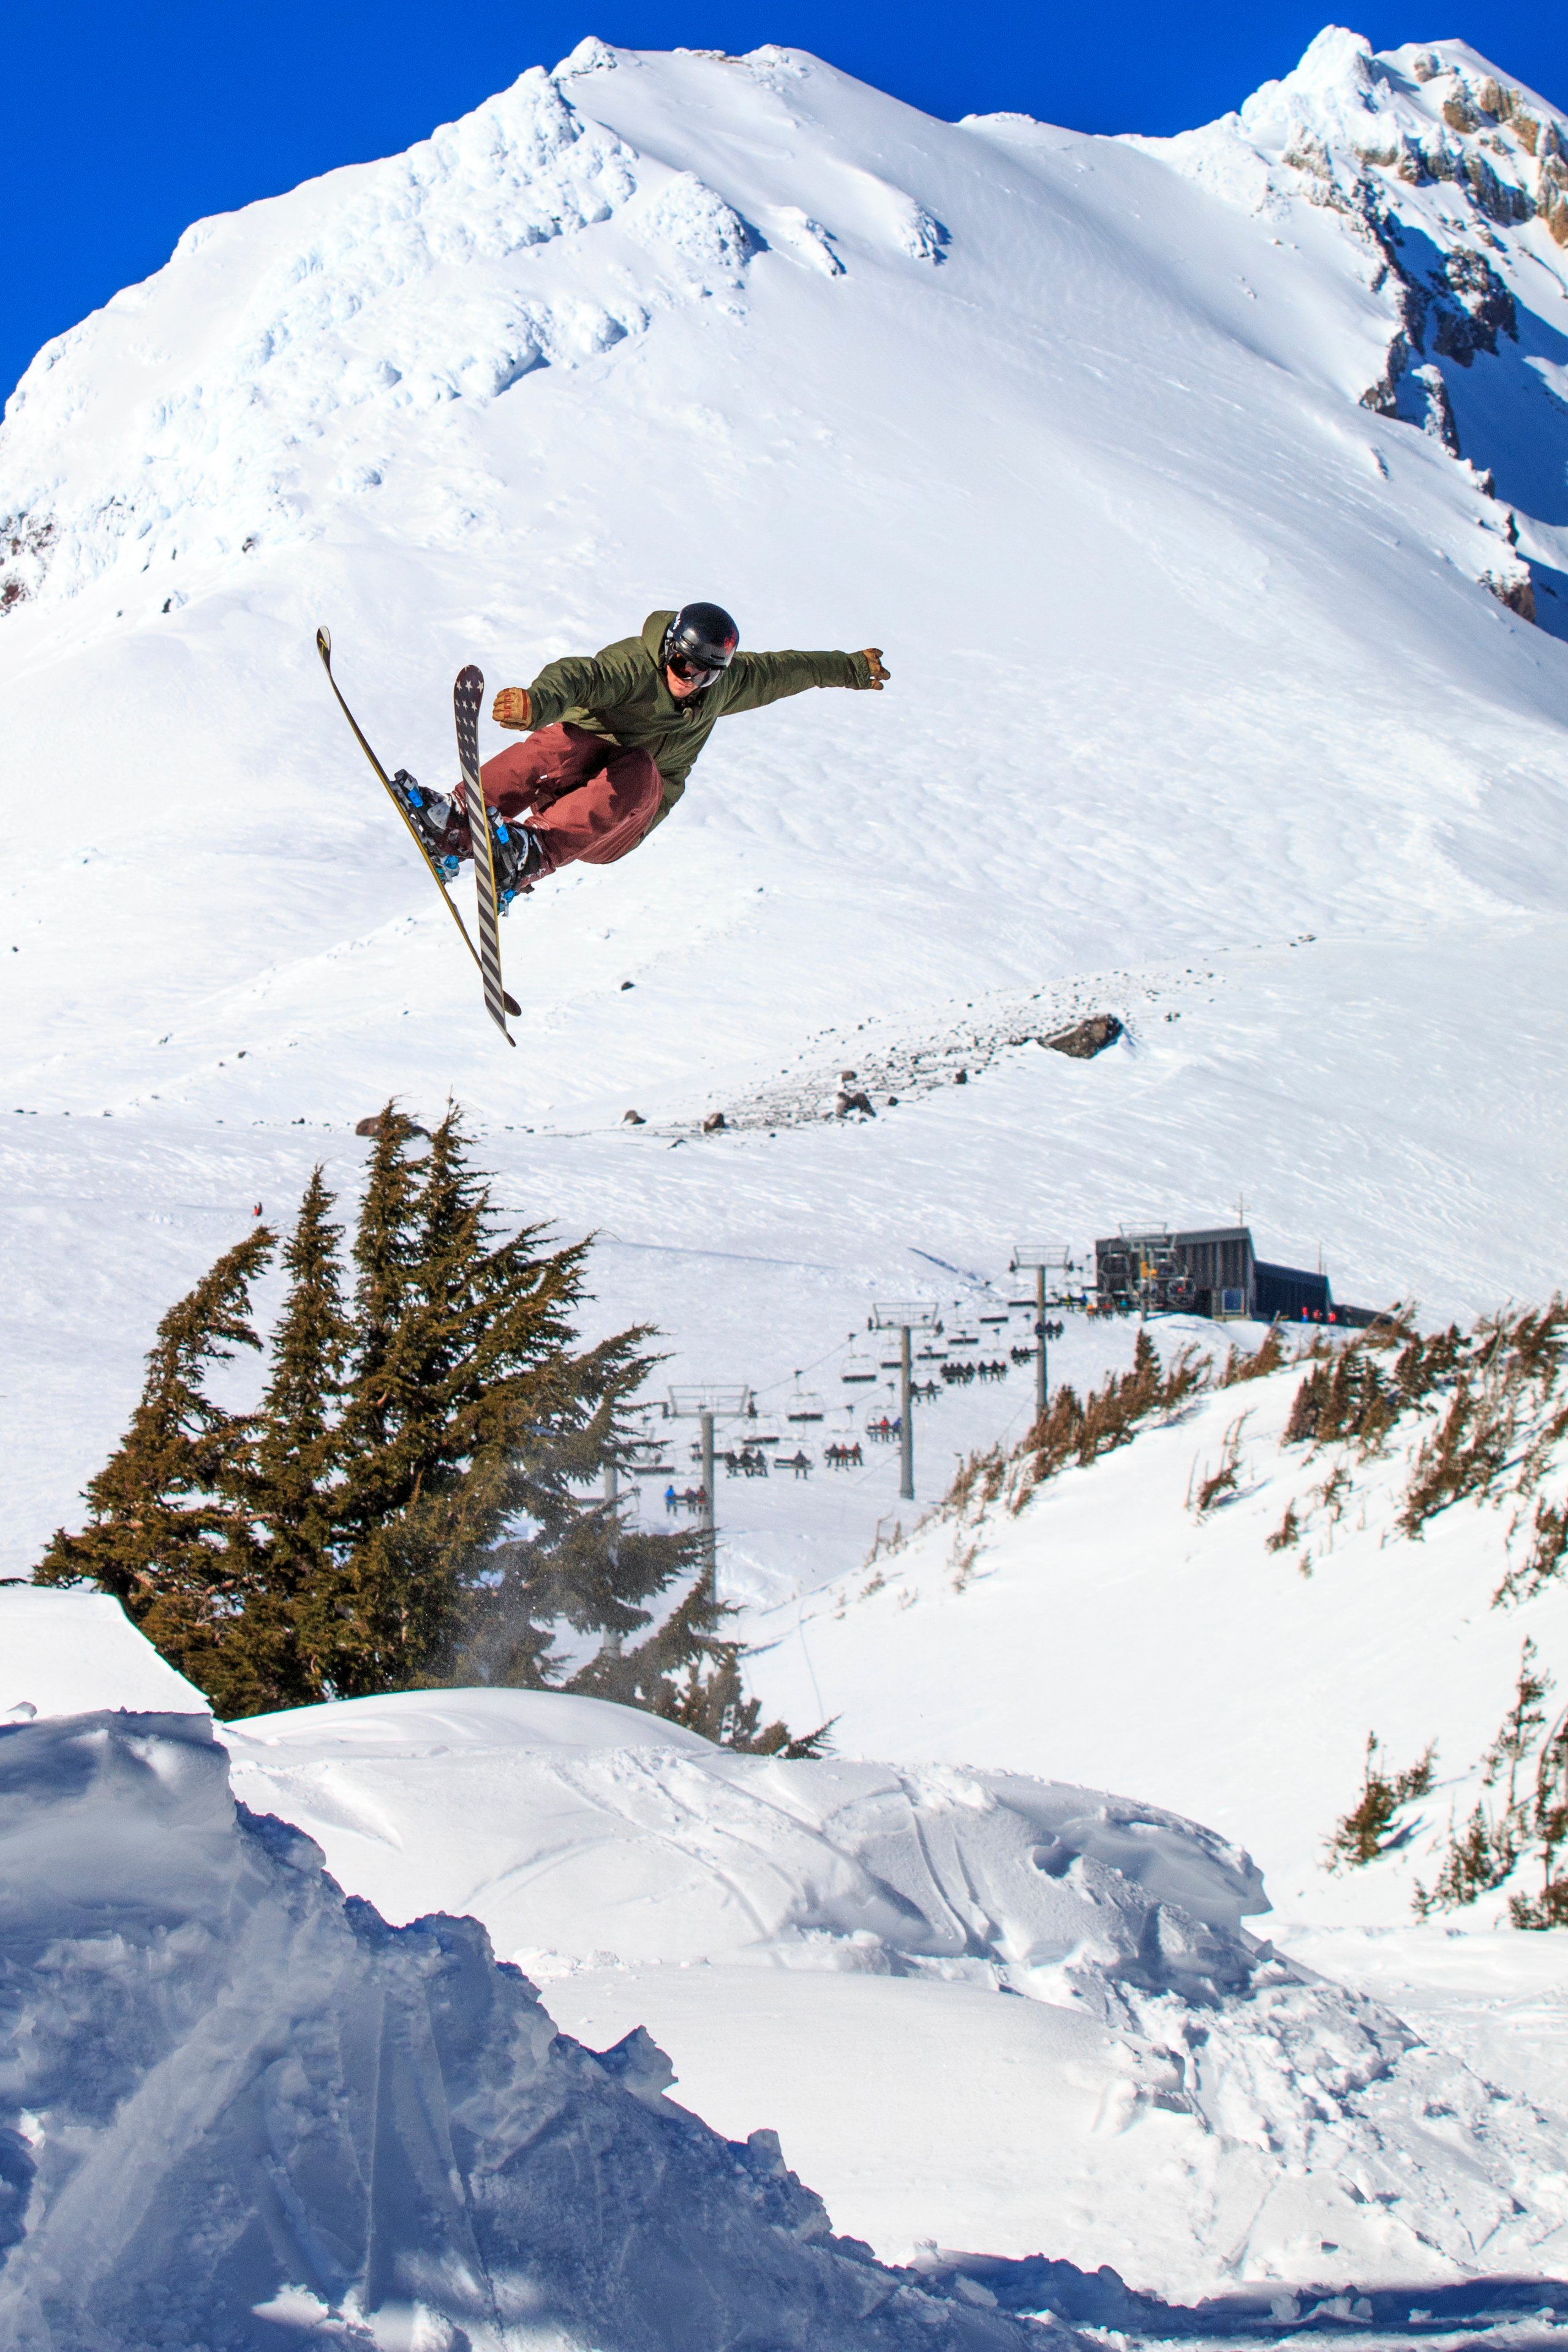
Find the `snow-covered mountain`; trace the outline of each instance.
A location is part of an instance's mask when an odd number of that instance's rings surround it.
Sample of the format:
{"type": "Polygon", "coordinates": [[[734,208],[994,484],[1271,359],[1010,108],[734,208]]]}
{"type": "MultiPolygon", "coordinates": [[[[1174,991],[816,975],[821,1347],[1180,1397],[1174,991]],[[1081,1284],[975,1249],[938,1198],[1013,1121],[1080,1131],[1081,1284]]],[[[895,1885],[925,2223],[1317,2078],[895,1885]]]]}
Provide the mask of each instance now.
{"type": "MultiPolygon", "coordinates": [[[[1505,118],[1479,111],[1491,87],[1459,50],[1373,59],[1334,35],[1247,117],[1155,151],[1004,118],[937,124],[794,53],[647,58],[587,46],[415,150],[191,229],[167,268],[44,351],[13,399],[0,442],[0,507],[17,546],[4,647],[14,786],[60,777],[70,814],[44,853],[13,836],[12,929],[31,1014],[14,1040],[10,1091],[28,1110],[189,1108],[227,1121],[339,1116],[345,1087],[455,1082],[500,1124],[687,1108],[793,1060],[815,1032],[878,1014],[939,1025],[976,994],[1317,938],[1296,1020],[1317,1018],[1342,940],[1420,940],[1440,922],[1484,993],[1500,939],[1556,910],[1563,655],[1477,584],[1523,593],[1522,546],[1550,624],[1564,516],[1558,116],[1525,95],[1505,118]],[[471,1023],[469,979],[313,673],[310,623],[327,618],[372,733],[426,774],[449,773],[447,677],[468,656],[500,681],[638,624],[648,604],[694,586],[728,597],[750,643],[887,641],[896,685],[875,702],[812,699],[725,732],[679,824],[616,876],[573,877],[512,929],[528,1020],[515,1070],[471,1023]],[[1459,429],[1467,457],[1395,420],[1411,404],[1459,429]]],[[[1426,973],[1386,982],[1414,1010],[1426,973]]]]}
{"type": "MultiPolygon", "coordinates": [[[[40,353],[0,427],[0,680],[5,698],[0,1442],[10,1471],[2,1549],[24,1573],[124,1423],[157,1315],[250,1221],[287,1216],[318,1159],[343,1191],[362,1167],[353,1123],[394,1092],[429,1113],[449,1090],[518,1214],[596,1232],[597,1316],[669,1335],[671,1378],[752,1381],[767,1411],[815,1384],[835,1433],[843,1360],[878,1300],[1001,1311],[1011,1244],[1032,1236],[1079,1251],[1121,1222],[1228,1223],[1239,1192],[1269,1255],[1310,1265],[1321,1247],[1342,1296],[1444,1316],[1546,1295],[1561,1274],[1567,1219],[1563,752],[1568,724],[1568,121],[1458,42],[1374,56],[1337,31],[1239,114],[1171,142],[1090,139],[1018,116],[931,121],[799,54],[610,51],[594,41],[408,153],[195,226],[167,267],[40,353]],[[718,735],[672,822],[626,863],[542,887],[506,927],[523,1012],[509,1056],[486,1023],[460,945],[330,701],[312,631],[328,623],[344,688],[387,760],[445,782],[453,766],[447,690],[461,661],[498,686],[636,628],[650,607],[717,595],[750,645],[882,645],[894,677],[880,697],[812,696],[718,735]],[[1086,1011],[1127,1024],[1089,1062],[1036,1042],[1086,1011]],[[876,1117],[834,1118],[842,1071],[870,1087],[876,1117]]],[[[755,1893],[828,1966],[554,1946],[549,1999],[591,2041],[647,2020],[673,2052],[691,2101],[720,2129],[784,2120],[784,2146],[884,2251],[990,2216],[990,2250],[1073,2252],[1156,2288],[1387,2276],[1426,2239],[1431,2275],[1552,2261],[1562,2179],[1555,1939],[1394,1931],[1401,1864],[1321,1902],[1315,1843],[1377,1728],[1402,1764],[1438,1730],[1464,1792],[1517,1657],[1517,1624],[1486,1617],[1492,1531],[1477,1514],[1434,1544],[1429,1587],[1381,1544],[1374,1476],[1362,1545],[1297,1576],[1261,1539],[1289,1488],[1200,1528],[1177,1493],[1224,1400],[985,1529],[963,1588],[945,1523],[869,1591],[866,1553],[907,1512],[884,1446],[860,1470],[721,1489],[721,1580],[770,1647],[755,1671],[802,1725],[837,1712],[844,1749],[894,1764],[791,1778],[677,1757],[656,1789],[612,1759],[574,1784],[570,1850],[637,1784],[640,1868],[664,1846],[755,1893]],[[955,1812],[1013,1835],[995,1775],[1104,1784],[1265,1853],[1296,1952],[1390,1991],[1435,2055],[1331,2079],[1237,2028],[1221,2097],[1160,2071],[1192,2021],[1122,2021],[1078,2062],[1003,1982],[859,1972],[851,1931],[813,1910],[824,1866],[808,1792],[869,1771],[907,1843],[955,1812]],[[973,2118],[976,2203],[938,2208],[933,2166],[893,2182],[884,2093],[917,2011],[1013,2119],[1046,2080],[1079,2175],[1030,2230],[1044,2176],[985,2166],[973,2118]],[[1300,2158],[1312,2179],[1253,2235],[1247,2200],[1300,2158]]],[[[344,1856],[395,1874],[403,1766],[238,1767],[344,1856]]],[[[1027,1376],[921,1409],[917,1490],[939,1496],[957,1452],[1022,1432],[1027,1376]]],[[[437,1886],[451,1792],[434,1781],[405,1908],[456,1899],[510,1927],[513,1887],[437,1886]]],[[[1052,1370],[1083,1387],[1127,1359],[1130,1334],[1074,1322],[1052,1370]]],[[[896,2136],[937,2152],[956,2129],[931,2086],[900,2079],[896,2136]]],[[[43,1670],[62,1691],[102,1627],[75,1618],[43,1670]]],[[[1026,1965],[971,1921],[982,1972],[1026,1965]]],[[[1287,1395],[1260,1385],[1261,1464],[1287,1395]]]]}

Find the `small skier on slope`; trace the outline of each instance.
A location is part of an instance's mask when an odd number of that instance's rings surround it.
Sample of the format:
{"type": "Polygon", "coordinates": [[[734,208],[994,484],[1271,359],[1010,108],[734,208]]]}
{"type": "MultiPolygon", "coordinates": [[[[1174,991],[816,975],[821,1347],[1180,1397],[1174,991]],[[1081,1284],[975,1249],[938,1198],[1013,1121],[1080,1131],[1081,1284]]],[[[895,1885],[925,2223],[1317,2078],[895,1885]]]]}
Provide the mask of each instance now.
{"type": "MultiPolygon", "coordinates": [[[[714,604],[695,603],[649,614],[639,635],[613,643],[593,656],[568,656],[547,664],[530,688],[500,689],[492,705],[496,724],[528,733],[528,741],[504,749],[479,771],[487,802],[504,822],[497,830],[497,882],[502,906],[542,877],[573,861],[611,864],[633,849],[681,796],[690,770],[719,718],[754,709],[816,686],[880,690],[889,678],[879,650],[741,653],[734,620],[714,604]]],[[[450,874],[473,853],[462,784],[448,797],[408,786],[408,813],[431,855],[450,874]]]]}

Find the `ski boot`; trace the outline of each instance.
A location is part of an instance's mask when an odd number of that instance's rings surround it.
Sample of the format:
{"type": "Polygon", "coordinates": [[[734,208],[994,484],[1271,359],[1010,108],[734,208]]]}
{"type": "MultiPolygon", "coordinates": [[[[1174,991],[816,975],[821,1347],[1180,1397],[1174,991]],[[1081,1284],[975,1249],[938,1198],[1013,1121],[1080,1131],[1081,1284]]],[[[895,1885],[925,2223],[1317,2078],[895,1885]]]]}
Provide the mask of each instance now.
{"type": "Polygon", "coordinates": [[[543,867],[543,850],[537,835],[516,819],[507,820],[493,811],[489,811],[499,910],[504,914],[516,896],[529,892],[543,867]]]}
{"type": "Polygon", "coordinates": [[[473,855],[466,810],[454,797],[425,790],[407,771],[400,769],[392,779],[394,790],[426,852],[445,880],[456,878],[462,860],[473,855]]]}

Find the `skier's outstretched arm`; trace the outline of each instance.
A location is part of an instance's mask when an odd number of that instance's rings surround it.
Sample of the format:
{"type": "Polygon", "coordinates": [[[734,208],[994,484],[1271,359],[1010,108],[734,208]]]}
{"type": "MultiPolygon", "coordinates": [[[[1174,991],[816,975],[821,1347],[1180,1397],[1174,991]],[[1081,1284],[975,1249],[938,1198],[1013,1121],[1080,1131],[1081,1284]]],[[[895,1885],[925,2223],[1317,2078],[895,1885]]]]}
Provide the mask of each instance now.
{"type": "Polygon", "coordinates": [[[536,730],[552,724],[570,709],[612,709],[633,694],[641,675],[633,649],[613,646],[594,656],[566,656],[547,664],[529,688],[502,688],[496,696],[491,715],[498,725],[518,730],[536,730]]]}
{"type": "Polygon", "coordinates": [[[738,653],[725,678],[724,712],[728,713],[754,709],[816,687],[880,690],[889,675],[883,665],[879,647],[851,654],[839,651],[738,653]]]}

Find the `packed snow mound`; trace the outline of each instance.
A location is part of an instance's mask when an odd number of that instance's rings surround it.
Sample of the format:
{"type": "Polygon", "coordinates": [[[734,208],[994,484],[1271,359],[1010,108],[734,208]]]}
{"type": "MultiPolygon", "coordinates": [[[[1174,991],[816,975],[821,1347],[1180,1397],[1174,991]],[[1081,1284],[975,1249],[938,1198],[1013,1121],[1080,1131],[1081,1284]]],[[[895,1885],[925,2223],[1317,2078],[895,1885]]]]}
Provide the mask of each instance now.
{"type": "Polygon", "coordinates": [[[667,2098],[669,2067],[642,2033],[597,2057],[560,2034],[519,1972],[498,1966],[474,1921],[434,1917],[398,1930],[337,1891],[310,1843],[279,1822],[237,1812],[209,1727],[188,1716],[88,1716],[0,1730],[0,2014],[6,2053],[0,2158],[0,2336],[16,2352],[144,2352],[176,2342],[247,2352],[288,2344],[384,2347],[467,2343],[477,2352],[688,2352],[757,2339],[809,2352],[920,2345],[976,2352],[1043,2341],[1047,2332],[922,2288],[833,2234],[821,2202],[786,2170],[770,2131],[727,2143],[667,2098]]]}
{"type": "Polygon", "coordinates": [[[9,1581],[0,1585],[0,1723],[118,1708],[143,1711],[207,1713],[205,1696],[166,1662],[127,1617],[113,1597],[88,1591],[50,1591],[9,1581]]]}
{"type": "Polygon", "coordinates": [[[566,1693],[499,1687],[424,1689],[355,1699],[247,1717],[224,1733],[237,1752],[269,1751],[286,1765],[305,1765],[353,1757],[387,1759],[444,1755],[467,1748],[666,1748],[710,1756],[718,1751],[700,1735],[641,1709],[566,1693]]]}
{"type": "MultiPolygon", "coordinates": [[[[584,1745],[574,1701],[541,1694],[511,1716],[502,1695],[458,1693],[426,1695],[227,1727],[237,1792],[318,1838],[338,1879],[396,1921],[433,1906],[472,1911],[577,2031],[620,2035],[647,2021],[672,2053],[685,2097],[724,2129],[752,2083],[883,2258],[910,2260],[924,2239],[1017,2256],[1044,2250],[1092,2271],[1102,2261],[1163,2294],[1204,2294],[1226,2278],[1414,2280],[1568,2259],[1557,2119],[1422,2043],[1388,2009],[1290,1964],[1240,1924],[1268,1907],[1256,1867],[1233,1843],[1164,1809],[1015,1771],[751,1758],[704,1746],[620,1745],[622,1709],[597,1710],[604,1747],[584,1745]]],[[[1041,1697],[1046,1641],[1021,1642],[1035,1717],[1049,1723],[1060,1702],[1041,1697]]],[[[1083,1675],[1103,1713],[1119,1713],[1103,1675],[1083,1675]]],[[[853,1724],[880,1680],[872,1667],[847,1711],[853,1724]]],[[[970,1738],[977,1729],[962,1674],[953,1685],[970,1738]]],[[[1014,1738],[999,1714],[992,1743],[1014,1738]]]]}
{"type": "Polygon", "coordinates": [[[479,1916],[499,1950],[534,1970],[555,1972],[606,1951],[629,1961],[730,1961],[862,1972],[955,1974],[1110,2014],[1122,1982],[1204,2002],[1251,1982],[1257,1949],[1239,1921],[1268,1906],[1247,1854],[1178,1816],[1081,1790],[1011,1777],[736,1755],[630,1709],[553,1694],[465,1691],[326,1705],[226,1727],[236,1791],[256,1810],[279,1812],[321,1841],[335,1876],[395,1922],[434,1908],[479,1916]]]}

